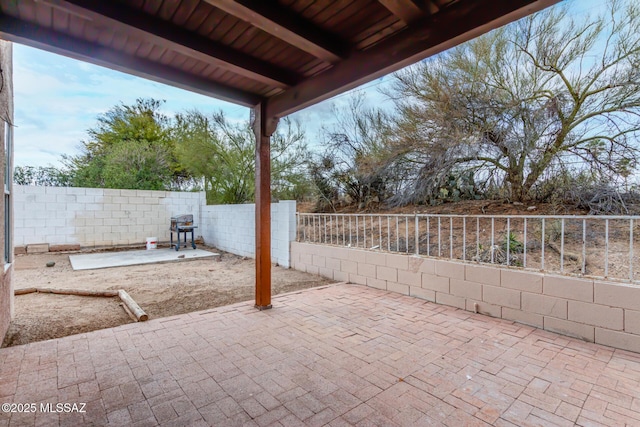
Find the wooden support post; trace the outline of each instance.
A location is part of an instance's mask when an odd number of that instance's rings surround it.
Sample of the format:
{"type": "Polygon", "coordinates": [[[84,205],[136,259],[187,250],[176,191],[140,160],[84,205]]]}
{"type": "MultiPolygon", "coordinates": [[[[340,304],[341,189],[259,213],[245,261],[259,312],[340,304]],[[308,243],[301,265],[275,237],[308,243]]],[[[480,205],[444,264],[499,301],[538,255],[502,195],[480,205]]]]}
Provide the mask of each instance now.
{"type": "Polygon", "coordinates": [[[270,208],[271,200],[270,183],[270,138],[277,126],[277,119],[269,118],[265,115],[265,103],[260,103],[252,109],[252,125],[256,141],[255,201],[256,253],[256,275],[255,298],[255,307],[260,310],[271,309],[271,221],[270,208]]]}

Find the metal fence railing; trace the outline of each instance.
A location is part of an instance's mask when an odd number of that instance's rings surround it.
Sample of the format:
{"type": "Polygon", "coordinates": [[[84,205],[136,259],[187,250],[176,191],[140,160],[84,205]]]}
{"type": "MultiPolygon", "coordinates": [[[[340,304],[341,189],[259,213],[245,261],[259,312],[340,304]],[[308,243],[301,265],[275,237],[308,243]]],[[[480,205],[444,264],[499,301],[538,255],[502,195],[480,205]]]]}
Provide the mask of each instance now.
{"type": "Polygon", "coordinates": [[[366,214],[317,214],[297,213],[297,241],[400,253],[408,253],[466,261],[513,266],[549,272],[622,280],[636,283],[640,277],[640,260],[635,255],[635,247],[640,241],[640,234],[636,229],[640,224],[640,216],[514,216],[496,215],[366,214]]]}

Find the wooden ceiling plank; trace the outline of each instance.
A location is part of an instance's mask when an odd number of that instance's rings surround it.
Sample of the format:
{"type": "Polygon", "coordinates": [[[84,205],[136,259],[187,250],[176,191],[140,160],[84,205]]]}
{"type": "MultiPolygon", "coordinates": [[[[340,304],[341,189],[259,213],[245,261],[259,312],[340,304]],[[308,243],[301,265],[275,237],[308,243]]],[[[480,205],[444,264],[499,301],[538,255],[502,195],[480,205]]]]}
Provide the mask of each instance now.
{"type": "Polygon", "coordinates": [[[175,14],[181,3],[181,0],[164,0],[157,15],[160,18],[167,21],[172,21],[175,14]]]}
{"type": "Polygon", "coordinates": [[[375,28],[375,31],[362,31],[353,41],[354,45],[356,49],[363,50],[368,48],[388,37],[403,30],[406,26],[405,22],[396,20],[394,21],[388,20],[381,21],[373,25],[372,28],[375,28]]]}
{"type": "Polygon", "coordinates": [[[235,25],[239,21],[235,18],[219,10],[214,8],[207,4],[206,6],[210,9],[208,16],[194,31],[210,39],[223,43],[222,39],[235,25]]]}
{"type": "Polygon", "coordinates": [[[184,71],[190,74],[198,74],[196,73],[191,72],[199,61],[189,57],[185,57],[185,60],[181,67],[183,71],[184,71]]]}
{"type": "Polygon", "coordinates": [[[200,61],[196,61],[196,63],[194,67],[190,70],[191,73],[197,75],[201,75],[203,71],[207,66],[208,65],[200,61]]]}
{"type": "Polygon", "coordinates": [[[329,4],[321,3],[327,6],[321,9],[318,4],[318,2],[311,7],[304,11],[306,17],[319,25],[333,28],[344,19],[348,19],[358,12],[367,13],[367,8],[363,9],[357,1],[356,2],[350,0],[329,4]]]}
{"type": "Polygon", "coordinates": [[[209,4],[257,27],[269,34],[286,42],[310,54],[327,62],[333,63],[338,62],[346,57],[347,51],[344,42],[340,40],[309,22],[303,20],[297,15],[284,7],[276,7],[273,3],[262,0],[204,0],[209,4]]]}
{"type": "Polygon", "coordinates": [[[154,46],[152,43],[146,42],[142,42],[134,54],[136,56],[149,59],[149,57],[154,46]]]}
{"type": "Polygon", "coordinates": [[[200,3],[199,0],[184,0],[180,5],[172,19],[175,24],[181,26],[185,25],[185,24],[193,14],[197,7],[200,3]]]}
{"type": "Polygon", "coordinates": [[[286,88],[299,82],[300,78],[287,70],[282,69],[264,61],[245,55],[219,43],[187,31],[182,28],[170,23],[129,8],[109,2],[97,2],[93,0],[45,0],[51,4],[55,4],[71,11],[91,17],[96,23],[105,22],[112,28],[119,28],[126,33],[139,36],[142,40],[156,42],[180,53],[203,61],[214,62],[217,66],[222,67],[251,79],[276,86],[286,88]]]}
{"type": "Polygon", "coordinates": [[[53,20],[53,8],[45,4],[41,4],[35,8],[36,16],[36,22],[40,25],[46,28],[51,28],[53,25],[52,18],[53,20]]]}
{"type": "Polygon", "coordinates": [[[424,13],[421,7],[413,0],[377,0],[394,15],[407,24],[410,24],[418,20],[424,16],[424,13]]]}
{"type": "Polygon", "coordinates": [[[68,34],[75,37],[80,38],[84,32],[85,24],[86,24],[86,20],[78,17],[74,15],[69,15],[69,30],[68,34]]]}
{"type": "Polygon", "coordinates": [[[235,88],[222,85],[152,61],[128,55],[53,31],[0,13],[0,38],[69,57],[148,79],[248,107],[255,105],[260,102],[261,97],[235,88]]]}
{"type": "Polygon", "coordinates": [[[64,32],[69,32],[69,21],[70,15],[59,10],[53,8],[53,17],[52,21],[54,30],[64,32]]]}
{"type": "Polygon", "coordinates": [[[135,55],[139,48],[141,44],[140,40],[134,38],[128,37],[125,45],[123,49],[124,53],[128,54],[129,55],[135,55]]]}
{"type": "Polygon", "coordinates": [[[156,14],[159,10],[162,4],[162,0],[145,0],[144,3],[143,9],[145,13],[152,15],[156,15],[156,14]]]}
{"type": "Polygon", "coordinates": [[[184,28],[188,30],[193,32],[197,32],[201,25],[208,19],[210,15],[215,9],[208,5],[199,1],[194,11],[184,24],[184,28]]]}
{"type": "Polygon", "coordinates": [[[486,32],[556,3],[561,0],[469,0],[458,2],[442,10],[438,14],[424,18],[414,25],[379,43],[367,50],[354,52],[348,59],[284,92],[267,100],[267,117],[282,117],[327,99],[380,77],[478,36],[486,32]]]}

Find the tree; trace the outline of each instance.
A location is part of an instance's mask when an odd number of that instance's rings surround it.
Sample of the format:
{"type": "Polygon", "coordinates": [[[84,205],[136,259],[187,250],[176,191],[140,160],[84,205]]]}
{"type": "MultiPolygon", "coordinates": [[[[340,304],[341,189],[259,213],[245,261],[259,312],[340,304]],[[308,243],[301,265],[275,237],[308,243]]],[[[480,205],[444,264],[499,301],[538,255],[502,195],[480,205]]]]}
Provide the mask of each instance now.
{"type": "Polygon", "coordinates": [[[119,104],[99,117],[96,127],[88,130],[89,139],[81,144],[81,155],[63,157],[65,165],[72,171],[74,177],[73,184],[80,187],[118,188],[156,190],[169,190],[183,187],[189,178],[177,161],[174,144],[169,137],[171,123],[169,118],[159,111],[163,101],[151,99],[138,99],[134,105],[119,104]]]}
{"type": "Polygon", "coordinates": [[[535,188],[558,172],[589,168],[601,179],[613,179],[630,175],[639,162],[637,140],[640,128],[640,5],[636,2],[609,1],[607,14],[588,20],[572,17],[567,6],[559,5],[492,32],[397,74],[393,88],[388,92],[396,102],[398,113],[397,137],[391,145],[389,157],[396,167],[410,170],[411,182],[395,200],[399,203],[422,201],[433,197],[446,180],[470,173],[485,190],[497,187],[505,189],[508,196],[518,201],[536,197],[535,188]]]}
{"type": "Polygon", "coordinates": [[[319,198],[317,207],[321,210],[336,208],[336,204],[343,200],[348,204],[354,203],[360,208],[384,201],[389,195],[400,176],[393,174],[386,166],[385,157],[392,132],[389,115],[379,109],[367,107],[365,93],[355,92],[345,108],[332,107],[335,124],[332,128],[323,128],[325,150],[311,167],[311,174],[318,191],[319,198]]]}
{"type": "MultiPolygon", "coordinates": [[[[221,112],[208,116],[198,111],[194,110],[176,116],[176,122],[173,135],[176,141],[177,153],[179,159],[189,173],[202,180],[209,204],[240,203],[253,201],[255,187],[255,137],[248,121],[237,125],[231,124],[221,112]]],[[[271,139],[271,166],[272,198],[300,198],[307,192],[308,182],[304,167],[309,157],[304,134],[299,124],[288,119],[284,119],[271,139]]]]}
{"type": "Polygon", "coordinates": [[[40,167],[28,166],[16,166],[14,169],[13,180],[14,184],[19,185],[49,186],[64,187],[70,186],[73,179],[72,175],[66,170],[61,168],[57,168],[53,166],[40,167]]]}

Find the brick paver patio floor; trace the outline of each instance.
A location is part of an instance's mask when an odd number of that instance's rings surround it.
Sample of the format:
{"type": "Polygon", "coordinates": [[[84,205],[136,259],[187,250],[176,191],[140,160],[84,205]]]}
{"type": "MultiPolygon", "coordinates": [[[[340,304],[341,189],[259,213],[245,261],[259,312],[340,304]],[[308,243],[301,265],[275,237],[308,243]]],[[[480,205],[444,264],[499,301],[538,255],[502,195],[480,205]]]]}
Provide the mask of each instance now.
{"type": "Polygon", "coordinates": [[[467,426],[494,425],[640,425],[640,355],[588,343],[533,328],[366,287],[342,284],[274,297],[274,310],[259,312],[247,303],[0,350],[0,402],[36,403],[37,413],[0,414],[1,425],[89,425],[146,426],[159,425],[336,426],[357,425],[406,426],[429,425],[467,426]],[[85,413],[42,413],[39,403],[86,403],[85,413]]]}

